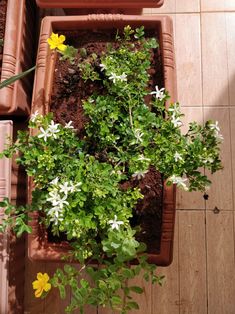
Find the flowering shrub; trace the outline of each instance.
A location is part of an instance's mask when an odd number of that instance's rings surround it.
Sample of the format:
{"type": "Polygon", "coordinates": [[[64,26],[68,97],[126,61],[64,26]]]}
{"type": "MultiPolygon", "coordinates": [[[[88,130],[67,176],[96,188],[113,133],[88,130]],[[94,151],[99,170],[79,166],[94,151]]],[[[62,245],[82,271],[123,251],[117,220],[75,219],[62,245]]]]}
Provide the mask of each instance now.
{"type": "MultiPolygon", "coordinates": [[[[151,65],[150,59],[151,51],[159,46],[154,38],[145,39],[142,27],[133,31],[128,25],[124,30],[124,38],[117,37],[119,44],[118,49],[107,46],[107,52],[100,57],[95,55],[89,56],[83,51],[83,60],[78,64],[83,80],[101,80],[107,92],[101,95],[93,95],[83,101],[83,108],[90,121],[86,125],[86,134],[82,140],[78,137],[71,121],[63,126],[54,122],[52,114],[43,117],[36,112],[32,114],[28,128],[38,130],[31,135],[25,132],[19,132],[17,141],[3,152],[2,156],[10,157],[16,152],[20,152],[18,162],[25,167],[28,175],[33,177],[35,187],[32,197],[32,204],[16,208],[5,199],[0,205],[5,208],[6,217],[1,226],[2,232],[10,226],[18,235],[31,231],[29,224],[29,213],[36,210],[43,213],[43,223],[52,230],[54,235],[65,233],[73,249],[70,256],[80,263],[80,269],[65,265],[64,270],[58,269],[50,280],[47,274],[37,274],[37,280],[33,282],[36,297],[45,296],[52,287],[59,289],[61,297],[65,298],[65,287],[70,285],[72,293],[72,301],[65,311],[70,312],[78,308],[82,314],[85,304],[110,306],[124,314],[129,310],[138,308],[138,304],[132,300],[131,292],[142,293],[142,288],[128,285],[128,280],[134,278],[143,270],[144,278],[161,284],[163,277],[155,274],[156,265],[149,265],[144,253],[146,246],[135,239],[138,228],[130,226],[130,219],[137,203],[143,196],[138,188],[122,190],[119,183],[129,179],[141,180],[149,170],[150,166],[154,166],[164,177],[168,184],[174,184],[187,191],[204,190],[211,183],[206,176],[199,171],[202,166],[208,169],[213,173],[222,167],[219,157],[219,146],[222,136],[217,122],[207,121],[203,127],[194,122],[190,124],[188,132],[183,135],[180,128],[182,116],[178,103],[171,104],[167,110],[165,102],[170,98],[164,88],[155,87],[154,92],[147,89],[149,78],[148,70],[151,65]],[[137,265],[129,268],[132,259],[137,259],[137,265]],[[83,278],[84,272],[91,278],[92,282],[83,278]],[[120,289],[124,292],[124,298],[120,297],[120,289]],[[97,262],[95,266],[90,265],[91,260],[97,262]],[[147,104],[146,95],[152,99],[147,104]],[[93,147],[95,142],[95,153],[93,147]]],[[[65,39],[64,35],[52,34],[48,41],[51,49],[55,49],[60,53],[63,60],[67,59],[75,65],[77,50],[64,44],[65,39]]]]}

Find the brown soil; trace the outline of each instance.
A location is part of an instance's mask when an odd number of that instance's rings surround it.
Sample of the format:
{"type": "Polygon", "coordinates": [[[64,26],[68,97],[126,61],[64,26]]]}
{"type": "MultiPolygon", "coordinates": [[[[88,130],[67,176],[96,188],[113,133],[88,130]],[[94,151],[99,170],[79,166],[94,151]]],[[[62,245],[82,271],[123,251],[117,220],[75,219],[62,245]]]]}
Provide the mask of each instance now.
{"type": "MultiPolygon", "coordinates": [[[[53,112],[55,121],[62,124],[73,121],[73,126],[77,129],[79,137],[83,137],[85,133],[85,123],[89,120],[84,114],[82,105],[82,101],[87,98],[95,92],[101,94],[106,92],[100,82],[87,81],[86,83],[80,78],[79,71],[76,65],[72,65],[68,62],[62,61],[58,59],[56,62],[53,88],[52,92],[50,110],[53,112]]],[[[132,225],[141,225],[141,232],[137,235],[138,240],[146,243],[148,253],[159,253],[160,249],[161,227],[162,205],[163,182],[162,177],[152,166],[149,171],[142,180],[132,180],[122,184],[123,189],[130,187],[139,187],[145,198],[138,202],[135,212],[133,214],[132,225]]],[[[98,31],[88,32],[86,31],[66,32],[61,31],[66,37],[66,44],[72,45],[77,48],[86,48],[88,55],[95,52],[99,57],[106,48],[107,42],[117,45],[114,41],[116,30],[104,31],[106,32],[98,31]]],[[[151,62],[152,66],[149,72],[151,78],[149,82],[149,89],[153,90],[156,85],[163,86],[163,78],[162,67],[160,63],[160,56],[158,50],[152,50],[151,62]]],[[[152,32],[148,32],[146,36],[159,36],[152,32]]],[[[80,58],[80,54],[76,57],[80,58]]]]}
{"type": "MultiPolygon", "coordinates": [[[[0,0],[0,39],[4,40],[5,28],[6,18],[7,4],[7,0],[0,0]]],[[[0,46],[0,74],[1,76],[2,64],[3,50],[3,46],[0,46]]]]}

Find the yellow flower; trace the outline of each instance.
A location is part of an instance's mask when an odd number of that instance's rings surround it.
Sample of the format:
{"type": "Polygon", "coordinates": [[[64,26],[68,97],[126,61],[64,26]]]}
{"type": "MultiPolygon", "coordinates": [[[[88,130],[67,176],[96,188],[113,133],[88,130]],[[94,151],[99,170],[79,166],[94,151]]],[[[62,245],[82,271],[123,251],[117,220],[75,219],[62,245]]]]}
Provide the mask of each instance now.
{"type": "Polygon", "coordinates": [[[66,40],[64,39],[66,39],[64,35],[57,36],[59,35],[52,32],[51,36],[47,40],[48,44],[50,45],[50,49],[54,49],[59,48],[57,49],[63,52],[67,47],[67,46],[62,43],[66,40]]]}
{"type": "Polygon", "coordinates": [[[51,289],[51,285],[52,284],[48,283],[49,279],[49,277],[47,273],[42,274],[40,271],[38,274],[37,272],[37,280],[35,280],[32,284],[34,290],[35,288],[35,297],[38,298],[42,295],[43,291],[47,292],[51,289]]]}

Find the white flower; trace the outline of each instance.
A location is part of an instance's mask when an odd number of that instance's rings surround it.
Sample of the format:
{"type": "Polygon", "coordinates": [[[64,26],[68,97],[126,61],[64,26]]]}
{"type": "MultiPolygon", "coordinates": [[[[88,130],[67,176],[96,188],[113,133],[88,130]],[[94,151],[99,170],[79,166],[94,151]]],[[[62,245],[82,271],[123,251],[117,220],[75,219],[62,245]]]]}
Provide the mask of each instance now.
{"type": "Polygon", "coordinates": [[[69,182],[64,182],[64,183],[59,185],[60,191],[60,192],[65,194],[66,195],[69,193],[67,192],[72,192],[72,193],[76,191],[82,191],[76,187],[83,185],[82,184],[81,182],[75,184],[74,185],[72,181],[69,182]]]}
{"type": "Polygon", "coordinates": [[[82,185],[82,182],[77,182],[79,183],[73,184],[71,183],[70,189],[70,193],[71,191],[72,193],[76,191],[79,192],[82,190],[78,188],[78,187],[82,185]]]}
{"type": "Polygon", "coordinates": [[[136,160],[143,161],[150,161],[150,159],[145,157],[143,156],[145,155],[139,155],[139,158],[136,160]]]}
{"type": "Polygon", "coordinates": [[[140,129],[135,129],[134,132],[135,137],[137,141],[138,142],[142,143],[143,142],[142,135],[143,137],[144,133],[142,133],[140,129]]]}
{"type": "Polygon", "coordinates": [[[107,69],[107,66],[104,64],[102,63],[98,65],[101,67],[101,71],[103,71],[107,69]]]}
{"type": "Polygon", "coordinates": [[[61,216],[62,210],[60,207],[56,206],[57,207],[51,207],[53,208],[49,209],[48,214],[49,215],[53,217],[54,217],[54,216],[58,218],[59,216],[60,214],[61,216]]]}
{"type": "Polygon", "coordinates": [[[175,152],[174,156],[175,162],[180,161],[178,160],[183,160],[182,156],[177,152],[175,152]]]}
{"type": "Polygon", "coordinates": [[[160,91],[157,85],[155,87],[155,91],[151,92],[150,95],[155,95],[156,98],[160,100],[161,100],[166,96],[164,92],[165,90],[165,88],[161,88],[160,91]]]}
{"type": "Polygon", "coordinates": [[[223,135],[217,132],[216,133],[215,135],[216,139],[223,141],[224,139],[223,135]]]}
{"type": "Polygon", "coordinates": [[[37,119],[39,115],[39,113],[37,109],[31,116],[30,120],[32,121],[30,122],[35,122],[37,119]]]}
{"type": "Polygon", "coordinates": [[[174,114],[173,113],[171,121],[173,124],[175,128],[182,126],[182,123],[179,117],[176,118],[174,114]]]}
{"type": "Polygon", "coordinates": [[[51,136],[50,130],[49,132],[49,129],[44,130],[41,126],[40,128],[41,134],[38,135],[38,138],[43,138],[46,143],[47,139],[48,138],[51,136]]]}
{"type": "Polygon", "coordinates": [[[209,163],[213,163],[214,161],[214,159],[210,157],[209,157],[203,160],[203,162],[204,164],[209,163]]]}
{"type": "Polygon", "coordinates": [[[174,113],[175,114],[180,114],[180,107],[178,103],[175,103],[167,110],[174,113]]]}
{"type": "Polygon", "coordinates": [[[111,225],[111,229],[113,230],[115,229],[119,230],[119,226],[125,223],[122,221],[117,221],[117,217],[118,216],[114,215],[114,220],[110,220],[107,222],[111,225]]]}
{"type": "Polygon", "coordinates": [[[120,80],[121,81],[127,81],[127,76],[124,72],[120,75],[116,75],[115,73],[111,72],[111,76],[110,74],[109,79],[113,81],[114,85],[116,82],[116,81],[120,80]]]}
{"type": "Polygon", "coordinates": [[[65,206],[63,205],[68,205],[70,204],[66,201],[67,197],[66,194],[64,197],[59,200],[58,201],[56,205],[60,207],[61,209],[65,206]]]}
{"type": "Polygon", "coordinates": [[[60,124],[55,124],[53,120],[52,120],[50,125],[49,125],[48,129],[51,134],[51,136],[53,136],[56,140],[57,136],[56,133],[60,132],[59,131],[58,127],[59,125],[60,124]]]}
{"type": "Polygon", "coordinates": [[[142,178],[144,178],[146,173],[149,171],[147,170],[145,171],[141,171],[135,172],[132,176],[133,178],[137,178],[139,180],[142,178]]]}
{"type": "Polygon", "coordinates": [[[69,129],[74,129],[74,126],[73,128],[72,123],[74,122],[70,121],[69,122],[65,124],[64,128],[69,129]]]}
{"type": "Polygon", "coordinates": [[[59,180],[59,178],[57,177],[51,181],[50,184],[55,185],[57,185],[59,180]]]}
{"type": "Polygon", "coordinates": [[[117,78],[122,81],[127,81],[127,76],[124,72],[117,78]]]}
{"type": "Polygon", "coordinates": [[[66,195],[71,191],[71,187],[70,187],[68,182],[64,182],[64,183],[59,185],[60,191],[60,192],[65,194],[66,195]]]}
{"type": "Polygon", "coordinates": [[[177,184],[177,186],[182,188],[187,191],[188,189],[188,188],[185,183],[188,179],[187,178],[183,178],[178,176],[172,175],[169,179],[172,183],[177,184]]]}
{"type": "Polygon", "coordinates": [[[214,121],[216,122],[214,123],[209,124],[209,126],[211,130],[216,130],[214,131],[220,132],[220,127],[218,125],[218,121],[214,121]]]}
{"type": "Polygon", "coordinates": [[[47,201],[51,202],[53,206],[57,206],[61,199],[61,197],[58,192],[57,190],[52,190],[54,191],[49,192],[50,197],[47,198],[47,201]]]}
{"type": "Polygon", "coordinates": [[[69,203],[65,200],[67,199],[67,195],[65,195],[62,199],[61,197],[57,190],[56,190],[49,192],[50,197],[47,198],[47,201],[51,202],[53,206],[54,206],[58,207],[62,209],[64,205],[69,205],[69,203]]]}

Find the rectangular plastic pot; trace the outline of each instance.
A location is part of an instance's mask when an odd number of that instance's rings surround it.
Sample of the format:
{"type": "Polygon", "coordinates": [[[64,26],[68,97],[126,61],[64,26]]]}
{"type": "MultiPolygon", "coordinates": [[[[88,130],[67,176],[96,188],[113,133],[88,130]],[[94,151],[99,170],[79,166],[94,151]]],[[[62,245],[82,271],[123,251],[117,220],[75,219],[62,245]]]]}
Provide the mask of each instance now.
{"type": "MultiPolygon", "coordinates": [[[[175,69],[173,45],[173,32],[171,18],[163,16],[149,16],[113,15],[95,15],[67,17],[47,17],[43,20],[38,50],[37,63],[37,68],[35,73],[35,77],[32,104],[32,112],[38,111],[41,114],[47,114],[50,110],[50,95],[52,86],[55,60],[55,54],[51,54],[47,43],[47,39],[50,35],[52,31],[56,32],[68,30],[87,29],[99,29],[122,28],[127,25],[134,27],[138,27],[144,25],[146,29],[155,29],[159,35],[160,47],[162,58],[164,77],[164,83],[166,90],[168,90],[171,96],[171,100],[174,101],[176,97],[176,90],[175,69]]],[[[149,254],[149,261],[158,265],[166,266],[170,264],[172,260],[175,213],[175,186],[168,187],[164,185],[161,244],[159,254],[149,254]]],[[[61,261],[61,257],[69,251],[69,243],[64,243],[56,244],[47,241],[47,234],[43,228],[38,223],[38,214],[36,211],[32,216],[31,226],[33,231],[28,237],[29,258],[36,260],[40,260],[61,261]]],[[[31,195],[32,187],[32,183],[30,179],[29,184],[29,195],[31,195]]]]}
{"type": "Polygon", "coordinates": [[[150,8],[159,7],[163,5],[164,1],[165,0],[116,0],[118,1],[112,0],[89,0],[91,1],[83,0],[54,0],[56,1],[50,0],[36,0],[38,6],[42,8],[97,8],[150,8]]]}
{"type": "MultiPolygon", "coordinates": [[[[5,31],[3,53],[1,77],[1,81],[32,67],[34,62],[34,58],[35,44],[34,46],[35,36],[36,8],[34,1],[28,0],[8,0],[7,7],[5,31]]],[[[0,115],[29,115],[30,111],[32,84],[32,75],[30,75],[15,83],[0,90],[0,115]]]]}
{"type": "MultiPolygon", "coordinates": [[[[0,291],[0,313],[8,313],[8,296],[9,280],[8,276],[9,262],[9,242],[8,235],[9,234],[5,233],[0,235],[1,258],[0,261],[0,276],[1,280],[0,291]]],[[[4,159],[0,159],[0,201],[5,197],[10,198],[11,194],[11,160],[6,158],[2,158],[4,159]]],[[[4,149],[6,144],[7,138],[12,138],[12,132],[13,134],[12,125],[12,121],[7,120],[5,121],[0,121],[0,153],[4,149]]],[[[3,213],[0,207],[0,222],[4,214],[3,213]]]]}

